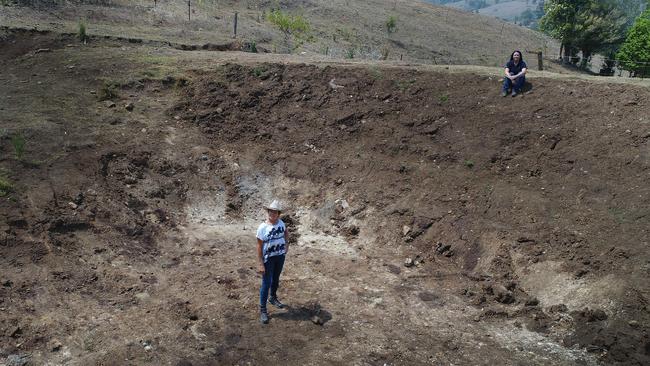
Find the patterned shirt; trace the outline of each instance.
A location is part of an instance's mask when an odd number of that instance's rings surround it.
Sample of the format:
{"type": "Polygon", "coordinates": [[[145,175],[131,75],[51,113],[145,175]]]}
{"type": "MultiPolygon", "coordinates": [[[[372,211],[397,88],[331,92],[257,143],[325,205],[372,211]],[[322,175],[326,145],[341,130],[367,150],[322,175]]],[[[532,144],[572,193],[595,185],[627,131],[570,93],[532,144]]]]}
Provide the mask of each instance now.
{"type": "Polygon", "coordinates": [[[278,218],[278,222],[274,226],[266,222],[262,223],[258,228],[256,238],[263,241],[263,259],[266,264],[269,257],[282,255],[286,254],[285,238],[284,236],[286,228],[284,222],[278,218]]]}

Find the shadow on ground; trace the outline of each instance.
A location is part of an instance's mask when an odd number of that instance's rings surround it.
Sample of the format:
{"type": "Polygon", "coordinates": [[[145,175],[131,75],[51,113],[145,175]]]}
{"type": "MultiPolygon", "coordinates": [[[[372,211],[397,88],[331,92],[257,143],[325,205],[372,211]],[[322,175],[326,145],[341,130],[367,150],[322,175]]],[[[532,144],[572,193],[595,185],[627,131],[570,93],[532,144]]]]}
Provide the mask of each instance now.
{"type": "Polygon", "coordinates": [[[323,325],[332,319],[331,313],[321,308],[320,304],[316,302],[313,302],[302,305],[294,306],[288,306],[286,312],[273,315],[272,318],[276,318],[281,320],[304,321],[310,321],[316,324],[323,325]]]}

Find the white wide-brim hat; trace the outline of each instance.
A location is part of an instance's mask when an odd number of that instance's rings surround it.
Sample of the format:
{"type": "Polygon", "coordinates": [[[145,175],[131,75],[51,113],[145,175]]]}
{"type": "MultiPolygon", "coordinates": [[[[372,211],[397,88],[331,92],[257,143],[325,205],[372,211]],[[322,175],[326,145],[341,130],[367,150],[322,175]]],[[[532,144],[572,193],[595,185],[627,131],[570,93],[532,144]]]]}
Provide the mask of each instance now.
{"type": "Polygon", "coordinates": [[[266,209],[269,210],[278,211],[282,211],[282,208],[279,201],[277,200],[273,200],[270,204],[265,206],[266,209]]]}

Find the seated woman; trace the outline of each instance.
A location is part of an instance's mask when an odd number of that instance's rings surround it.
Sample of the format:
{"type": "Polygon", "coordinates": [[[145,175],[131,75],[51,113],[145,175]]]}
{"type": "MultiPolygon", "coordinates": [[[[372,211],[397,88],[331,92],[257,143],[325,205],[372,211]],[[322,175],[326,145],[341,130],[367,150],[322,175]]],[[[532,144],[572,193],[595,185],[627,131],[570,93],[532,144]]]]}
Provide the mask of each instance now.
{"type": "Polygon", "coordinates": [[[515,96],[522,91],[525,81],[525,75],[527,71],[527,66],[523,59],[521,52],[516,49],[512,54],[509,61],[505,67],[505,75],[502,92],[503,97],[507,96],[509,89],[512,89],[512,96],[515,96]]]}

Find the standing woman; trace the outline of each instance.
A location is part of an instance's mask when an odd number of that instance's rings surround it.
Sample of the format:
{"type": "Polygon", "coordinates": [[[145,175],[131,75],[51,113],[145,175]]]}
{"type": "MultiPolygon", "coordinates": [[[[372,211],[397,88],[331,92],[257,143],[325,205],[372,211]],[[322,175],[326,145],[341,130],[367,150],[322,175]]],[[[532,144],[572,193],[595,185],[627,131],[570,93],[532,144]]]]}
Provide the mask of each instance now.
{"type": "Polygon", "coordinates": [[[277,297],[277,293],[280,275],[282,271],[286,254],[288,250],[288,240],[286,227],[283,221],[279,217],[281,210],[279,202],[275,199],[271,204],[265,207],[267,211],[267,220],[259,225],[256,236],[257,242],[258,272],[262,273],[262,282],[260,292],[260,319],[263,324],[267,324],[269,319],[266,305],[267,301],[278,308],[283,308],[286,306],[280,302],[277,297]],[[270,289],[270,300],[268,297],[270,289]]]}
{"type": "Polygon", "coordinates": [[[516,49],[511,55],[509,62],[505,65],[505,75],[502,92],[503,97],[507,96],[509,89],[512,89],[512,97],[514,97],[521,92],[525,82],[525,75],[527,71],[527,66],[523,59],[521,52],[516,49]]]}

